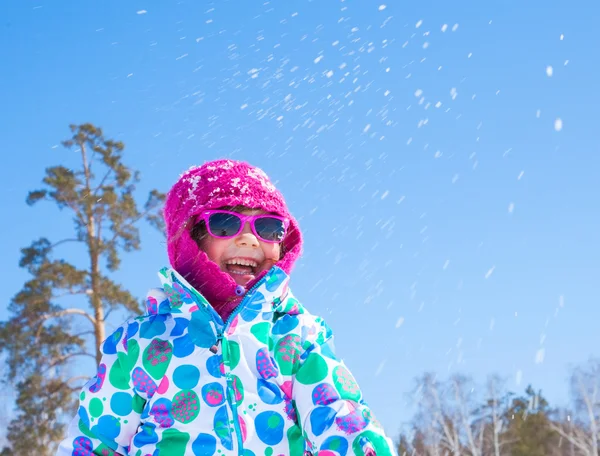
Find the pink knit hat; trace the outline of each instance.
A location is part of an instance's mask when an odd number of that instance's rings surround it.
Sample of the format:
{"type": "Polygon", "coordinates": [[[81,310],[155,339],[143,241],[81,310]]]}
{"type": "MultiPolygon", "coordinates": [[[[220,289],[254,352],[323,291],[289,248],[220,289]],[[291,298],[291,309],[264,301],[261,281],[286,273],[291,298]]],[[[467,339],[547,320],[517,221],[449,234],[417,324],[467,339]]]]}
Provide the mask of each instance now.
{"type": "MultiPolygon", "coordinates": [[[[207,209],[215,209],[226,206],[240,206],[272,212],[290,219],[290,226],[282,244],[285,255],[276,265],[289,274],[302,249],[301,233],[297,222],[289,213],[282,194],[277,190],[263,171],[244,162],[231,160],[216,160],[197,167],[193,167],[184,173],[171,189],[167,195],[164,211],[167,233],[168,256],[172,267],[205,296],[223,317],[222,309],[227,315],[233,305],[229,304],[239,301],[236,291],[237,284],[228,274],[220,270],[219,266],[210,260],[191,237],[191,230],[194,216],[207,209]]],[[[263,275],[259,275],[247,288],[251,287],[263,275]]]]}

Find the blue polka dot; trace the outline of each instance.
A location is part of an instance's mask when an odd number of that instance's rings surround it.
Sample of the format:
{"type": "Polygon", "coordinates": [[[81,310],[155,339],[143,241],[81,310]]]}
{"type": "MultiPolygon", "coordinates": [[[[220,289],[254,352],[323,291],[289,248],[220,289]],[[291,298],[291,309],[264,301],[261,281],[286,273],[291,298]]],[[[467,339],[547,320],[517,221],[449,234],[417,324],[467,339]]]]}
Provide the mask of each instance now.
{"type": "Polygon", "coordinates": [[[142,324],[140,330],[140,337],[146,339],[151,339],[164,333],[166,329],[165,320],[165,315],[158,315],[153,317],[152,317],[147,321],[142,324]]]}
{"type": "Polygon", "coordinates": [[[173,381],[176,386],[181,389],[192,389],[196,387],[200,378],[200,371],[196,366],[192,365],[179,365],[175,370],[173,374],[173,381]]]}
{"type": "Polygon", "coordinates": [[[136,447],[142,447],[148,444],[154,444],[158,442],[158,436],[155,430],[156,426],[155,424],[147,422],[146,421],[138,432],[134,437],[133,442],[136,447]]]}
{"type": "Polygon", "coordinates": [[[188,330],[188,334],[193,343],[197,346],[203,348],[209,348],[216,344],[217,341],[215,333],[211,324],[211,320],[210,316],[206,311],[199,310],[192,313],[192,317],[189,323],[188,330]]]}
{"type": "Polygon", "coordinates": [[[284,271],[277,267],[272,269],[266,278],[265,282],[267,290],[272,292],[276,290],[283,282],[286,279],[287,275],[284,271]]]}
{"type": "Polygon", "coordinates": [[[86,409],[82,406],[80,406],[78,410],[78,415],[80,419],[82,424],[84,425],[87,430],[90,426],[90,422],[88,414],[86,409]]]}
{"type": "Polygon", "coordinates": [[[139,327],[139,323],[136,321],[134,321],[130,323],[127,328],[127,338],[130,339],[136,334],[137,334],[139,327]]]}
{"type": "Polygon", "coordinates": [[[121,426],[117,418],[109,415],[106,415],[99,418],[98,424],[94,426],[91,430],[93,434],[102,436],[108,439],[113,440],[119,435],[121,426]]]}
{"type": "Polygon", "coordinates": [[[133,399],[131,395],[125,392],[117,392],[112,395],[110,402],[110,406],[112,411],[117,415],[122,416],[126,416],[130,414],[132,410],[132,403],[133,399]]]}
{"type": "Polygon", "coordinates": [[[220,383],[216,382],[212,382],[204,385],[201,392],[203,400],[211,407],[215,407],[223,405],[226,399],[225,394],[223,387],[220,383]]]}
{"type": "Polygon", "coordinates": [[[347,439],[343,437],[339,436],[331,436],[325,440],[321,446],[321,450],[327,450],[334,451],[341,456],[346,456],[349,446],[347,439]]]}
{"type": "Polygon", "coordinates": [[[181,336],[184,332],[184,330],[188,327],[189,321],[188,319],[184,318],[175,318],[174,321],[175,321],[175,325],[171,332],[170,336],[173,337],[181,336]]]}
{"type": "Polygon", "coordinates": [[[334,360],[338,360],[338,359],[332,347],[330,342],[328,342],[321,345],[321,353],[322,355],[334,360]]]}
{"type": "Polygon", "coordinates": [[[264,295],[260,292],[256,291],[249,302],[244,306],[240,313],[242,319],[247,322],[254,320],[258,315],[266,302],[264,295]]]}
{"type": "Polygon", "coordinates": [[[178,358],[183,358],[190,355],[194,351],[195,347],[188,336],[186,335],[173,340],[173,355],[178,358]]]}
{"type": "Polygon", "coordinates": [[[284,433],[284,419],[279,413],[272,411],[265,411],[256,416],[255,421],[255,427],[257,435],[262,442],[268,445],[277,445],[282,441],[284,433]]]}
{"type": "Polygon", "coordinates": [[[212,377],[218,378],[222,377],[221,370],[220,372],[220,367],[222,363],[222,359],[221,355],[214,355],[207,359],[206,366],[207,370],[212,377]]]}
{"type": "Polygon", "coordinates": [[[213,456],[216,451],[217,442],[215,437],[209,434],[200,433],[192,445],[192,451],[195,456],[213,456]]]}
{"type": "Polygon", "coordinates": [[[223,447],[231,452],[233,449],[233,440],[231,432],[229,425],[229,419],[226,405],[224,405],[218,409],[214,417],[214,421],[213,428],[223,447]]]}
{"type": "Polygon", "coordinates": [[[327,430],[331,427],[335,419],[336,412],[333,408],[326,406],[321,407],[317,407],[311,412],[310,417],[311,428],[313,432],[316,436],[320,436],[327,430]]]}
{"type": "Polygon", "coordinates": [[[258,379],[257,386],[258,394],[261,400],[265,403],[271,405],[278,404],[283,401],[282,392],[280,387],[274,383],[262,379],[258,379]]]}
{"type": "Polygon", "coordinates": [[[170,303],[168,299],[165,299],[159,304],[158,311],[159,314],[166,314],[171,313],[173,309],[171,309],[170,303]]]}
{"type": "Polygon", "coordinates": [[[276,322],[272,329],[273,334],[280,335],[286,334],[290,332],[299,325],[299,321],[297,317],[286,314],[276,322]]]}
{"type": "Polygon", "coordinates": [[[104,342],[102,350],[104,354],[112,355],[117,353],[117,347],[120,340],[123,334],[123,329],[124,328],[120,327],[110,336],[104,342]]]}

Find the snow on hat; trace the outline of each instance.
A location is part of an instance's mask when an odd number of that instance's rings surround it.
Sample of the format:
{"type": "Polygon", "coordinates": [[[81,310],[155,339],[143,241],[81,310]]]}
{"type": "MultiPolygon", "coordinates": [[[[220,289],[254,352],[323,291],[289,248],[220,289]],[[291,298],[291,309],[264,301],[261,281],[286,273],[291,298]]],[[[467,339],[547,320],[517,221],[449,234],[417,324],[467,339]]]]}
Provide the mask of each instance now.
{"type": "Polygon", "coordinates": [[[183,173],[167,195],[164,211],[167,233],[168,256],[172,267],[197,289],[216,307],[222,303],[236,298],[236,282],[216,264],[208,259],[207,255],[201,251],[191,236],[191,229],[195,216],[205,210],[225,207],[242,206],[274,213],[290,219],[290,226],[282,244],[284,256],[276,265],[289,274],[302,249],[302,236],[297,222],[289,213],[283,196],[275,187],[263,171],[244,162],[231,160],[216,160],[197,167],[193,167],[183,173]]]}

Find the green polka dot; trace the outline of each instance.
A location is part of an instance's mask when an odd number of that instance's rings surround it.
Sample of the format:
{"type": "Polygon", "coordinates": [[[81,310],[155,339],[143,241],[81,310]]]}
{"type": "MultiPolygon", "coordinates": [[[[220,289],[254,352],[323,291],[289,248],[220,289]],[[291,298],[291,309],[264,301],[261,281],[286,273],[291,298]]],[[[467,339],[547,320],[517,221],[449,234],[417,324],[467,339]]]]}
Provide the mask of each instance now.
{"type": "Polygon", "coordinates": [[[159,450],[159,454],[167,454],[170,456],[184,456],[187,444],[190,438],[189,433],[180,431],[174,428],[169,428],[162,433],[162,437],[155,447],[159,450]]]}
{"type": "Polygon", "coordinates": [[[344,366],[340,365],[335,368],[333,372],[333,381],[336,389],[340,395],[341,399],[359,401],[361,397],[361,392],[357,383],[351,373],[344,366]]]}
{"type": "Polygon", "coordinates": [[[86,396],[85,391],[82,391],[80,394],[80,400],[83,401],[84,401],[86,396]]]}
{"type": "Polygon", "coordinates": [[[128,349],[127,354],[129,369],[132,370],[135,365],[138,361],[140,353],[140,348],[137,340],[133,339],[128,341],[128,349]]]}
{"type": "Polygon", "coordinates": [[[327,363],[321,355],[317,353],[311,353],[306,360],[301,369],[299,369],[296,375],[296,379],[300,384],[308,385],[320,382],[326,378],[328,374],[328,367],[327,363]]]}
{"type": "Polygon", "coordinates": [[[265,456],[272,456],[273,454],[273,449],[271,447],[267,447],[265,450],[265,456]]]}
{"type": "Polygon", "coordinates": [[[175,394],[172,401],[171,409],[171,413],[174,419],[184,424],[190,423],[192,421],[198,416],[200,409],[200,401],[196,393],[192,390],[182,390],[175,394]]]}
{"type": "Polygon", "coordinates": [[[280,369],[281,375],[289,375],[293,374],[295,369],[298,364],[297,363],[301,353],[301,337],[295,334],[288,334],[277,342],[275,349],[275,359],[280,369]]]}
{"type": "Polygon", "coordinates": [[[244,388],[243,384],[239,378],[238,376],[232,375],[232,382],[234,393],[235,401],[237,406],[241,405],[244,399],[244,388]]]}
{"type": "Polygon", "coordinates": [[[123,353],[119,353],[118,359],[114,362],[110,369],[109,374],[109,381],[112,386],[117,389],[124,390],[129,389],[129,382],[130,378],[129,376],[128,369],[124,367],[123,362],[126,361],[123,353]]]}
{"type": "Polygon", "coordinates": [[[141,397],[137,395],[134,395],[132,401],[132,407],[133,411],[139,414],[141,414],[145,405],[145,400],[141,397]]]}
{"type": "MultiPolygon", "coordinates": [[[[85,426],[81,419],[80,418],[78,425],[78,427],[82,434],[90,438],[97,438],[90,430],[89,428],[85,426]]],[[[93,420],[93,418],[90,419],[93,420]]]]}
{"type": "Polygon", "coordinates": [[[287,432],[287,436],[289,447],[289,455],[304,455],[304,450],[305,442],[300,427],[297,425],[292,425],[287,432]]]}
{"type": "Polygon", "coordinates": [[[102,443],[94,450],[99,454],[100,454],[108,456],[113,456],[116,454],[115,453],[111,448],[106,445],[102,443]]]}
{"type": "Polygon", "coordinates": [[[250,331],[259,342],[266,344],[268,344],[269,336],[268,338],[270,327],[270,322],[262,322],[256,324],[252,326],[250,331]]]}
{"type": "Polygon", "coordinates": [[[104,408],[102,401],[97,398],[93,398],[90,402],[89,405],[89,409],[90,415],[94,417],[98,417],[102,415],[104,408]]]}
{"type": "Polygon", "coordinates": [[[228,343],[229,349],[229,364],[231,369],[233,369],[239,364],[240,358],[240,345],[235,342],[231,341],[228,343]]]}
{"type": "Polygon", "coordinates": [[[353,453],[358,456],[364,456],[365,453],[363,451],[360,442],[363,437],[369,440],[373,446],[377,456],[392,456],[389,445],[383,436],[374,432],[369,430],[361,433],[354,439],[353,444],[353,453]]]}
{"type": "Polygon", "coordinates": [[[173,349],[172,344],[168,341],[157,338],[154,338],[143,352],[143,367],[150,376],[157,380],[161,380],[167,369],[173,354],[173,349]]]}

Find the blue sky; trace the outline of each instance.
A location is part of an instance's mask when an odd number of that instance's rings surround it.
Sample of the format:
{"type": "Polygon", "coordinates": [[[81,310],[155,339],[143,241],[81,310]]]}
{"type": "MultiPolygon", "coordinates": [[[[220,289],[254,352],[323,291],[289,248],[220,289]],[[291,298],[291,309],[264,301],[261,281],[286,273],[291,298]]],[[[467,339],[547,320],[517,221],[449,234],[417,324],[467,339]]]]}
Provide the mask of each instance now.
{"type": "MultiPolygon", "coordinates": [[[[0,205],[6,211],[0,239],[0,274],[7,279],[0,293],[0,319],[9,316],[4,308],[28,276],[18,268],[19,250],[41,235],[57,240],[70,235],[70,217],[49,205],[25,206],[26,192],[39,186],[45,167],[61,163],[76,166],[76,157],[58,146],[68,135],[68,123],[92,122],[126,144],[125,162],[141,171],[140,200],[152,186],[165,191],[188,166],[224,156],[246,160],[265,169],[283,192],[305,233],[305,254],[292,276],[293,292],[314,312],[324,315],[337,334],[337,350],[354,372],[376,413],[392,435],[411,414],[405,395],[422,371],[465,372],[481,382],[492,371],[506,376],[508,387],[519,392],[530,382],[557,405],[568,401],[568,367],[600,353],[597,344],[600,210],[597,112],[599,104],[596,19],[600,14],[600,4],[532,1],[474,2],[418,1],[303,1],[237,2],[150,1],[60,2],[20,0],[0,4],[0,53],[3,100],[0,121],[4,175],[0,205]]],[[[142,228],[143,251],[125,256],[117,277],[141,298],[157,281],[155,273],[166,262],[164,241],[147,226],[142,228]]],[[[63,257],[81,262],[82,253],[64,248],[63,257]]]]}

